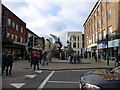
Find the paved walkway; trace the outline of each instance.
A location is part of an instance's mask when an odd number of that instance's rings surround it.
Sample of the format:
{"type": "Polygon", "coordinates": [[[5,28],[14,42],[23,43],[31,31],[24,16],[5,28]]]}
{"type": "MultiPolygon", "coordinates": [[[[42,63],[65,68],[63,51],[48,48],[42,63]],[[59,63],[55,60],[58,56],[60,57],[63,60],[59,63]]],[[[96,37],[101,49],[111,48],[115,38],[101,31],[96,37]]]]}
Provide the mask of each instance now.
{"type": "MultiPolygon", "coordinates": [[[[80,69],[92,69],[107,68],[111,68],[115,67],[115,63],[114,62],[110,62],[110,65],[107,65],[107,62],[103,60],[104,61],[99,62],[95,62],[95,60],[94,59],[90,59],[86,58],[88,59],[81,59],[81,63],[79,64],[71,64],[70,65],[69,60],[61,60],[53,59],[51,63],[50,61],[48,65],[43,65],[45,66],[40,65],[40,69],[43,70],[74,70],[77,69],[75,70],[80,69]]],[[[30,67],[30,63],[26,60],[17,60],[19,61],[15,61],[13,67],[13,71],[17,69],[18,70],[22,70],[20,69],[25,70],[26,70],[26,69],[31,71],[33,68],[30,67]]]]}

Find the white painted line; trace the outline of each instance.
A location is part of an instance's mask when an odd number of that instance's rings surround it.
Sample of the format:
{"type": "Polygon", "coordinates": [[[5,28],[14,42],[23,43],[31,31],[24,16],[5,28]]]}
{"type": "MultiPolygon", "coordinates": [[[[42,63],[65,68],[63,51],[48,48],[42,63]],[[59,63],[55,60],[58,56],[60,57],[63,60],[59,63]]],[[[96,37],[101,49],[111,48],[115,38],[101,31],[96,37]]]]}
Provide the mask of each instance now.
{"type": "Polygon", "coordinates": [[[37,75],[24,75],[27,77],[33,78],[37,75]]]}
{"type": "Polygon", "coordinates": [[[55,71],[52,71],[42,83],[38,88],[42,89],[50,78],[53,74],[55,71]]]}
{"type": "Polygon", "coordinates": [[[40,73],[43,71],[36,71],[34,72],[40,73]]]}
{"type": "Polygon", "coordinates": [[[73,83],[71,84],[77,83],[78,84],[80,82],[76,82],[64,81],[48,81],[46,82],[55,83],[73,83]]]}
{"type": "Polygon", "coordinates": [[[11,85],[17,88],[21,88],[24,84],[25,86],[25,83],[12,83],[9,85],[11,85]]]}

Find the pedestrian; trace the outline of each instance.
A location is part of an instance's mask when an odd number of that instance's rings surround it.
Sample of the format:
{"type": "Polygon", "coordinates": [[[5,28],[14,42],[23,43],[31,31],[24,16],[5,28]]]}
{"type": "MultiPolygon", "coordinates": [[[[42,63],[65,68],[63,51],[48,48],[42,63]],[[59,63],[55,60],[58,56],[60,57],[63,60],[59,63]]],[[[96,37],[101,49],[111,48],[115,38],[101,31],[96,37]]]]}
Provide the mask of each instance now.
{"type": "Polygon", "coordinates": [[[36,53],[35,53],[32,58],[33,63],[34,67],[34,70],[36,70],[36,65],[38,70],[40,69],[39,66],[39,60],[40,56],[36,53]]]}
{"type": "Polygon", "coordinates": [[[80,62],[80,54],[79,56],[78,54],[77,59],[78,65],[80,62]]]}
{"type": "Polygon", "coordinates": [[[97,62],[97,54],[95,54],[95,62],[97,62]]]}
{"type": "Polygon", "coordinates": [[[6,69],[6,75],[7,77],[10,73],[10,76],[12,74],[11,71],[12,73],[13,61],[13,57],[11,52],[9,52],[7,56],[6,69]]]}
{"type": "Polygon", "coordinates": [[[73,64],[73,59],[74,57],[72,53],[70,56],[70,64],[73,64]]]}
{"type": "Polygon", "coordinates": [[[117,66],[120,66],[120,54],[118,54],[116,62],[117,62],[117,66]]]}
{"type": "Polygon", "coordinates": [[[2,74],[3,76],[4,72],[6,66],[7,58],[7,51],[3,51],[2,56],[2,74]]]}
{"type": "Polygon", "coordinates": [[[74,58],[74,64],[76,64],[77,55],[75,53],[74,58]]]}
{"type": "Polygon", "coordinates": [[[47,52],[44,52],[42,56],[43,61],[42,65],[44,66],[44,64],[47,64],[48,66],[47,57],[47,52]]]}

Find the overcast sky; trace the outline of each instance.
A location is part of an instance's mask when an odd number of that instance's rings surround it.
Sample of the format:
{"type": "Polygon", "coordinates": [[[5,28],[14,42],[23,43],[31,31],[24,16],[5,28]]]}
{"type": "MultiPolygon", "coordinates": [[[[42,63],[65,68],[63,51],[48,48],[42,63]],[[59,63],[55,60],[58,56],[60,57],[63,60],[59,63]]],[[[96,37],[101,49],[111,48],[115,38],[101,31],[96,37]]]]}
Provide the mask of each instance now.
{"type": "Polygon", "coordinates": [[[68,31],[79,31],[84,33],[84,30],[83,25],[88,16],[89,15],[97,0],[61,0],[3,0],[2,3],[7,7],[21,19],[26,23],[27,28],[31,30],[36,34],[41,37],[45,37],[46,39],[51,37],[50,34],[56,35],[56,36],[60,37],[61,41],[62,41],[63,45],[66,45],[66,35],[68,31]]]}

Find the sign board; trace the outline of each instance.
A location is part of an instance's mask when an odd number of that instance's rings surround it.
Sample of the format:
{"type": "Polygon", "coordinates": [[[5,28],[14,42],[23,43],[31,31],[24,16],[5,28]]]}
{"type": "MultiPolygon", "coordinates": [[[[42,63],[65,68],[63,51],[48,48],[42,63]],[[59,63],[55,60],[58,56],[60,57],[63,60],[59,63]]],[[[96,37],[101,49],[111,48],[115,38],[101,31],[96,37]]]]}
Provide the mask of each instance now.
{"type": "Polygon", "coordinates": [[[103,43],[97,45],[97,49],[102,49],[107,48],[107,45],[103,43]]]}
{"type": "Polygon", "coordinates": [[[120,39],[116,39],[116,40],[109,41],[108,43],[108,47],[115,47],[120,46],[120,39]]]}

